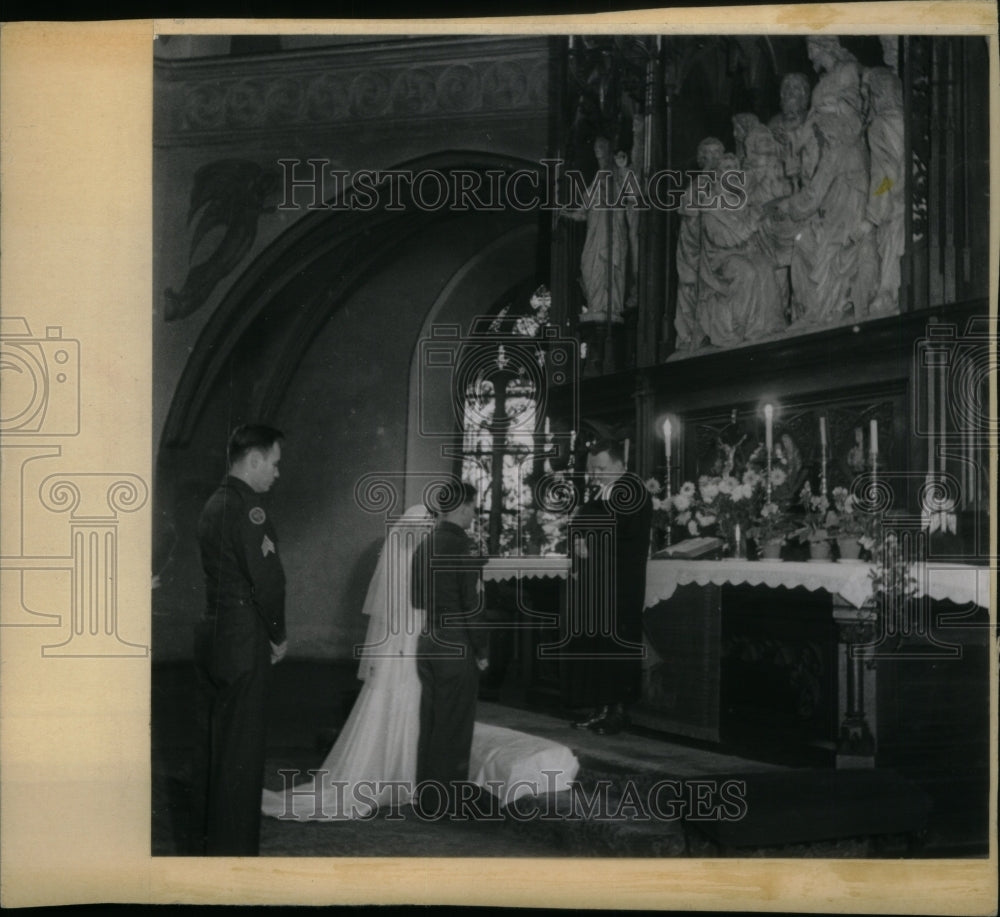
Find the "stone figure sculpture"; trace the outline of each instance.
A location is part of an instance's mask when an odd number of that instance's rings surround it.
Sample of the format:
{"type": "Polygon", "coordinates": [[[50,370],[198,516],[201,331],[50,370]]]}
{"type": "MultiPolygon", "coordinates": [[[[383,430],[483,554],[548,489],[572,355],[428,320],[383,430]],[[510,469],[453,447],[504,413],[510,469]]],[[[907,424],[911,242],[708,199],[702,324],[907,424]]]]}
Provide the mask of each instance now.
{"type": "MultiPolygon", "coordinates": [[[[800,73],[787,73],[782,78],[780,90],[780,112],[772,118],[768,125],[779,145],[784,175],[790,182],[792,190],[800,190],[803,167],[803,153],[807,144],[815,148],[815,139],[811,132],[803,130],[809,108],[810,98],[810,86],[807,77],[800,73]]],[[[814,148],[810,157],[813,171],[817,157],[814,148]]]]}
{"type": "Polygon", "coordinates": [[[888,68],[878,67],[866,71],[862,80],[862,91],[867,100],[868,122],[867,136],[870,153],[870,181],[866,218],[874,227],[878,261],[878,282],[867,312],[874,314],[895,312],[899,309],[900,262],[905,242],[905,185],[906,177],[902,85],[899,77],[888,68]]]}
{"type": "Polygon", "coordinates": [[[791,291],[791,316],[795,324],[826,324],[866,313],[874,281],[875,255],[870,223],[866,218],[869,177],[869,157],[864,141],[861,114],[861,71],[856,59],[841,47],[835,37],[819,36],[809,38],[809,55],[822,76],[814,90],[806,125],[816,136],[819,159],[811,176],[804,167],[802,188],[776,207],[796,223],[790,269],[791,291]]]}
{"type": "MultiPolygon", "coordinates": [[[[726,347],[757,339],[781,331],[785,325],[775,278],[774,266],[761,247],[758,235],[758,220],[756,210],[750,207],[731,209],[720,207],[706,210],[701,214],[703,240],[699,273],[700,295],[697,309],[698,327],[713,345],[726,347]]],[[[740,164],[735,155],[726,153],[719,160],[716,188],[721,194],[721,175],[739,169],[740,164]]]]}
{"type": "MultiPolygon", "coordinates": [[[[700,342],[701,337],[696,319],[699,291],[698,276],[701,251],[701,211],[693,206],[695,190],[692,180],[686,189],[680,211],[680,226],[676,252],[678,280],[675,325],[677,349],[683,350],[695,348],[700,342]]],[[[706,137],[699,144],[696,156],[699,171],[715,171],[724,152],[724,147],[721,141],[714,137],[706,137]]]]}
{"type": "Polygon", "coordinates": [[[625,299],[629,236],[625,208],[614,206],[620,189],[622,164],[612,162],[611,142],[606,137],[598,137],[593,145],[598,164],[598,172],[589,190],[593,204],[586,209],[578,210],[564,209],[562,213],[572,219],[587,222],[587,231],[580,263],[581,281],[586,302],[586,311],[581,317],[581,323],[607,322],[609,308],[612,323],[621,323],[625,299]],[[608,197],[597,193],[602,181],[607,182],[608,197]]]}

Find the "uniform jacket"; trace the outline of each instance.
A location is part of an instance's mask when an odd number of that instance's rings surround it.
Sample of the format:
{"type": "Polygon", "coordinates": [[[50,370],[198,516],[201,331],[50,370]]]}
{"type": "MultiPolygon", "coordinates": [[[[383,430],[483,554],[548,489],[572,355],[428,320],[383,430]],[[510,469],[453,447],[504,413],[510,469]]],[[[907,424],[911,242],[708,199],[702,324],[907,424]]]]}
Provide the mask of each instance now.
{"type": "Polygon", "coordinates": [[[261,634],[276,644],[285,641],[285,577],[279,552],[277,533],[259,494],[238,478],[228,476],[205,505],[198,523],[198,536],[206,582],[206,615],[213,644],[213,667],[232,675],[252,667],[261,655],[261,634]]]}
{"type": "Polygon", "coordinates": [[[442,617],[476,612],[480,605],[480,581],[483,558],[472,555],[473,542],[465,532],[453,523],[442,521],[437,524],[431,534],[418,547],[414,554],[412,572],[412,601],[416,608],[427,609],[428,629],[448,641],[459,640],[474,648],[478,656],[486,655],[487,633],[472,620],[472,613],[465,622],[442,625],[442,617]]]}

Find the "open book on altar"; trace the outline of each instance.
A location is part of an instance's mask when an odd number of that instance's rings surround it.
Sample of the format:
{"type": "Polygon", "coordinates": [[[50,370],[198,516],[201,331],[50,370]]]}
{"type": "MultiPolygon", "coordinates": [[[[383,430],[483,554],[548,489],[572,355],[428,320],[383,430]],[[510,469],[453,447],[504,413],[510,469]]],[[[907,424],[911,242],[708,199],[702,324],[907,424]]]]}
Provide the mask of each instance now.
{"type": "Polygon", "coordinates": [[[651,556],[655,559],[714,559],[718,558],[724,545],[724,541],[717,537],[692,537],[656,552],[651,556]]]}

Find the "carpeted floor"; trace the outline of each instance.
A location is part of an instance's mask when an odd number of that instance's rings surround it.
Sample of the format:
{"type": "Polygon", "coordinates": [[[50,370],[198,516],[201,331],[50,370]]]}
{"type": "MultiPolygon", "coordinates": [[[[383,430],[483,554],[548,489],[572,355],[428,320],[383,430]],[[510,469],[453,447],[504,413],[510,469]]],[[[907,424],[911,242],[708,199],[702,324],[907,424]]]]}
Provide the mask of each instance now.
{"type": "MultiPolygon", "coordinates": [[[[909,785],[888,778],[900,799],[884,821],[867,817],[873,804],[856,786],[823,769],[791,768],[631,732],[607,738],[572,728],[564,718],[480,701],[477,719],[558,741],[572,749],[581,766],[574,791],[556,796],[524,799],[508,810],[484,810],[485,817],[455,820],[421,817],[408,805],[397,811],[380,811],[369,819],[318,823],[263,819],[260,854],[267,856],[604,857],[722,856],[849,857],[931,855],[914,842],[927,841],[927,832],[913,832],[901,814],[907,809],[909,785]],[[851,834],[853,823],[865,826],[863,834],[851,834]],[[801,828],[813,821],[815,832],[801,828]]],[[[276,681],[270,717],[266,787],[280,790],[282,768],[303,772],[320,765],[348,711],[357,687],[352,669],[298,661],[287,666],[276,681]]],[[[152,854],[170,857],[191,852],[189,829],[192,695],[187,665],[154,665],[152,755],[152,854]]]]}

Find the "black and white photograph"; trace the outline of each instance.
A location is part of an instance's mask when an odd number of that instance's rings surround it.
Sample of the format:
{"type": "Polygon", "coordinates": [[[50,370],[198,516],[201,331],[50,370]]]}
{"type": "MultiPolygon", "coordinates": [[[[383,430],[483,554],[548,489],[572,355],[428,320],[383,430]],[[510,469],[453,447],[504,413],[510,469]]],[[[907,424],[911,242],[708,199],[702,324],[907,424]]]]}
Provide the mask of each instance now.
{"type": "MultiPolygon", "coordinates": [[[[51,743],[4,742],[5,852],[18,903],[51,903],[22,884],[47,845],[26,801],[60,783],[47,817],[77,850],[88,832],[74,800],[111,798],[139,867],[117,892],[112,867],[56,902],[387,903],[875,910],[960,913],[948,883],[967,889],[979,914],[996,895],[997,652],[995,594],[997,219],[991,213],[997,38],[975,17],[950,29],[941,18],[795,20],[790,8],[726,23],[724,8],[635,17],[521,20],[511,26],[250,21],[159,22],[120,74],[145,73],[136,171],[112,202],[63,176],[37,198],[80,188],[57,247],[20,217],[18,243],[36,240],[39,261],[80,248],[61,270],[14,258],[2,312],[3,607],[7,735],[50,722],[51,743]],[[108,228],[105,242],[89,241],[84,212],[108,228]],[[93,326],[85,322],[85,290],[98,287],[93,326]]],[[[81,163],[121,148],[112,115],[82,147],[81,163]]],[[[31,65],[34,46],[7,32],[7,67],[31,65]]],[[[100,33],[108,55],[135,44],[125,24],[100,33]]],[[[9,133],[33,132],[31,110],[7,102],[9,133]]],[[[41,169],[8,154],[23,189],[41,169]]],[[[65,69],[85,86],[100,63],[65,69]]],[[[4,201],[35,206],[6,181],[4,201]]]]}
{"type": "Polygon", "coordinates": [[[154,46],[154,336],[153,851],[156,855],[718,857],[959,857],[988,855],[989,758],[987,388],[989,99],[986,38],[939,35],[574,35],[160,35],[154,46]],[[430,582],[410,582],[422,560],[430,582]]]}

